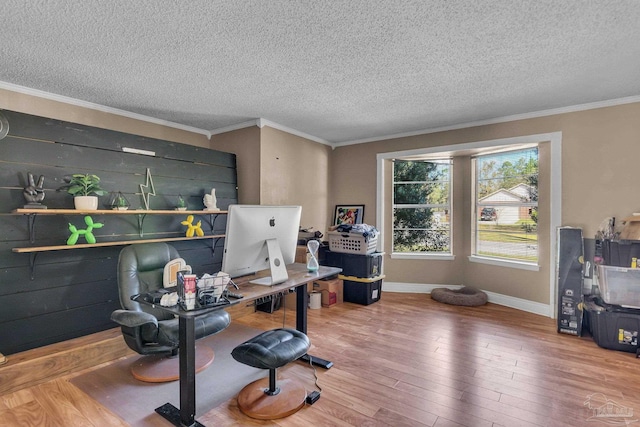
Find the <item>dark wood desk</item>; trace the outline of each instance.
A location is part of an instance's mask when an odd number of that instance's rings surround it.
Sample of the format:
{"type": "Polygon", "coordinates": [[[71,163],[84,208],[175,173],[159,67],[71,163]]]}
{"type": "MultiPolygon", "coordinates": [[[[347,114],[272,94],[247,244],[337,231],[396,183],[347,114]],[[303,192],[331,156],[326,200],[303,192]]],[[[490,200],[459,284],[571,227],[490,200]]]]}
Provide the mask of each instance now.
{"type": "MultiPolygon", "coordinates": [[[[239,299],[230,299],[232,304],[185,311],[180,306],[170,307],[164,307],[156,306],[179,316],[179,331],[180,341],[179,346],[180,380],[180,410],[168,402],[155,410],[175,426],[200,427],[205,427],[195,420],[196,397],[195,376],[195,317],[210,311],[222,309],[241,302],[246,302],[287,291],[292,288],[296,288],[296,329],[307,334],[307,311],[308,297],[306,284],[312,281],[332,276],[341,272],[340,268],[320,266],[319,270],[315,272],[309,272],[304,264],[296,263],[287,266],[289,279],[281,284],[270,286],[251,284],[249,281],[270,275],[268,269],[253,275],[233,279],[240,289],[231,292],[241,293],[245,298],[239,299]]],[[[306,354],[306,359],[326,367],[331,367],[332,363],[306,354]]],[[[141,300],[136,301],[149,304],[141,300]]]]}

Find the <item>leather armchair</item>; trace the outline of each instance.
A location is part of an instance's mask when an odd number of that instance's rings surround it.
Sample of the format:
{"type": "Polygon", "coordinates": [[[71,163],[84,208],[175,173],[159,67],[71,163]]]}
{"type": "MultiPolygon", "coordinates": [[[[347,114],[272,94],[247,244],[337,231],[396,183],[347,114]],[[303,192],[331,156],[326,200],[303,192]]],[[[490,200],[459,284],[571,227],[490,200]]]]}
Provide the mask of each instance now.
{"type": "MultiPolygon", "coordinates": [[[[163,279],[164,267],[169,261],[180,257],[176,249],[167,243],[145,243],[131,245],[122,249],[119,256],[117,278],[119,290],[119,296],[122,309],[116,310],[111,315],[112,320],[120,325],[126,344],[132,349],[142,355],[155,354],[177,354],[179,340],[178,319],[171,314],[160,309],[135,302],[129,298],[133,295],[153,291],[163,287],[163,279]]],[[[225,310],[218,310],[195,317],[195,335],[197,339],[220,332],[230,325],[230,316],[225,310]]]]}

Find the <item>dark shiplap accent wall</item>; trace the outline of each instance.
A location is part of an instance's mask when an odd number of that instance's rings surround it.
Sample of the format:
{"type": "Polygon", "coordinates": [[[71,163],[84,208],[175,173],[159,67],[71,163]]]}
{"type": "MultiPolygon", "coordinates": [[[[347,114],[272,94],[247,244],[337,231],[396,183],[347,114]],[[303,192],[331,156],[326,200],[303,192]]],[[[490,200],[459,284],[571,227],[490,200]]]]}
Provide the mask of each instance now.
{"type": "MultiPolygon", "coordinates": [[[[64,191],[56,191],[64,182],[64,176],[76,173],[91,173],[100,176],[103,189],[112,192],[121,191],[131,204],[131,209],[145,208],[139,185],[146,182],[146,168],[150,171],[157,194],[149,199],[150,209],[173,209],[180,193],[192,210],[203,210],[203,197],[215,187],[219,209],[226,210],[229,204],[237,203],[236,157],[232,154],[178,143],[148,138],[3,110],[9,122],[9,135],[0,141],[0,285],[0,352],[6,355],[88,334],[117,326],[109,320],[112,310],[119,308],[116,275],[117,258],[122,246],[42,252],[37,255],[34,278],[30,277],[29,254],[13,253],[12,247],[64,245],[69,235],[68,224],[72,223],[80,229],[86,228],[82,215],[38,216],[35,221],[36,243],[29,243],[27,216],[9,214],[26,203],[22,191],[28,183],[27,173],[32,172],[36,180],[44,174],[45,197],[43,204],[50,208],[73,208],[73,198],[64,191]],[[122,152],[123,146],[155,152],[155,157],[122,152]]],[[[171,242],[198,274],[218,271],[221,266],[223,239],[171,242]]],[[[93,230],[98,242],[139,239],[138,216],[92,215],[93,221],[105,223],[103,228],[93,230]]],[[[187,215],[147,215],[144,219],[144,238],[180,237],[185,235],[186,227],[180,223],[187,215]]],[[[202,227],[206,234],[225,234],[226,215],[211,216],[207,215],[195,217],[195,222],[202,219],[202,227]]],[[[102,196],[99,209],[109,209],[109,196],[102,196]]],[[[82,236],[77,243],[86,243],[82,236]]]]}

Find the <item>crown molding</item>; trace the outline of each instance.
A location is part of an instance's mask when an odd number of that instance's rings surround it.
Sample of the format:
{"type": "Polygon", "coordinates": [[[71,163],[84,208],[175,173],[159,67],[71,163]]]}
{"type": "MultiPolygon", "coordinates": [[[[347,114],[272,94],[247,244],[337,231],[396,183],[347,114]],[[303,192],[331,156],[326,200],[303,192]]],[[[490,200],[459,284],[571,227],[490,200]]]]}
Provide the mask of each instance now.
{"type": "Polygon", "coordinates": [[[298,131],[294,129],[271,121],[263,118],[260,118],[232,125],[221,128],[210,130],[211,135],[215,135],[250,127],[255,126],[259,127],[260,129],[266,126],[294,135],[319,143],[332,146],[332,144],[325,140],[303,132],[298,131]]]}
{"type": "Polygon", "coordinates": [[[215,129],[209,131],[212,136],[224,133],[255,126],[262,127],[260,124],[260,119],[254,119],[248,121],[215,129]]]}
{"type": "Polygon", "coordinates": [[[253,126],[263,127],[268,126],[312,141],[330,146],[335,149],[339,147],[435,133],[462,129],[472,127],[489,125],[561,114],[576,112],[640,102],[640,95],[583,104],[501,117],[490,119],[434,128],[430,128],[414,131],[369,138],[337,142],[331,142],[263,118],[259,118],[212,130],[206,130],[110,107],[22,86],[0,81],[0,88],[28,95],[86,108],[133,119],[204,135],[209,139],[214,135],[253,126]]]}
{"type": "Polygon", "coordinates": [[[595,109],[640,102],[640,96],[631,96],[627,97],[595,102],[534,112],[519,114],[472,122],[448,126],[427,129],[378,137],[339,142],[332,144],[334,148],[351,145],[408,137],[448,131],[480,126],[503,123],[508,122],[542,117],[595,109]]]}
{"type": "Polygon", "coordinates": [[[22,86],[0,81],[0,89],[4,89],[15,92],[36,97],[76,106],[112,114],[128,118],[156,124],[168,127],[204,135],[210,140],[212,134],[206,130],[156,118],[135,113],[115,108],[56,94],[22,86]]]}
{"type": "Polygon", "coordinates": [[[276,129],[319,143],[331,146],[334,144],[326,140],[294,129],[271,121],[263,118],[258,119],[258,126],[261,128],[267,126],[276,129]]]}

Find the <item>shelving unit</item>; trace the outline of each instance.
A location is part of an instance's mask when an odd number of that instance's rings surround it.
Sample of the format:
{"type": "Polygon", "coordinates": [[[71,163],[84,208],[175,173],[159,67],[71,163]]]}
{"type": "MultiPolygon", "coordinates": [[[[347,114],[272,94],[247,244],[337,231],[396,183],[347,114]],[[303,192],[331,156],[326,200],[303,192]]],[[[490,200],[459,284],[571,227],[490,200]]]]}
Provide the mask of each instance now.
{"type": "Polygon", "coordinates": [[[213,228],[214,219],[220,214],[226,214],[228,211],[215,211],[193,210],[178,211],[176,210],[83,210],[69,209],[30,209],[21,208],[11,211],[15,215],[24,215],[28,216],[29,238],[30,243],[35,243],[35,220],[37,216],[48,215],[136,215],[138,218],[138,228],[139,236],[142,238],[144,234],[143,230],[144,220],[147,215],[188,215],[209,216],[209,223],[213,228]]]}
{"type": "Polygon", "coordinates": [[[187,237],[173,237],[149,239],[143,239],[144,234],[143,230],[144,218],[148,215],[188,215],[209,216],[209,223],[212,229],[216,216],[222,214],[226,215],[227,211],[186,210],[182,211],[172,210],[92,210],[88,211],[72,209],[29,209],[21,208],[11,211],[15,215],[24,215],[28,217],[28,229],[30,242],[35,244],[35,220],[38,216],[65,215],[123,215],[127,216],[134,215],[138,216],[138,230],[140,239],[103,242],[88,244],[37,246],[11,248],[13,252],[30,254],[29,266],[32,280],[34,277],[37,254],[43,252],[76,249],[81,249],[101,247],[120,246],[135,244],[158,242],[164,242],[212,239],[212,252],[215,248],[216,239],[225,237],[225,234],[187,237]]]}

